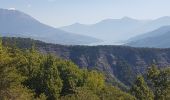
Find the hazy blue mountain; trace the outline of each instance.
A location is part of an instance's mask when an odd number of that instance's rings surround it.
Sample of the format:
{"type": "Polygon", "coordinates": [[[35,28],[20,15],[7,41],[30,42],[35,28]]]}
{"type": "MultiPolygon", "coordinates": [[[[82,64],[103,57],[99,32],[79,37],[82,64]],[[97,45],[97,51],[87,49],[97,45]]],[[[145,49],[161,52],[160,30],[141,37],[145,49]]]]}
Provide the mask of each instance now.
{"type": "Polygon", "coordinates": [[[141,27],[137,29],[135,30],[137,31],[133,31],[137,33],[135,34],[138,35],[153,31],[161,27],[170,25],[170,17],[169,16],[165,16],[154,20],[151,20],[146,23],[141,27]]]}
{"type": "Polygon", "coordinates": [[[87,36],[80,35],[67,32],[64,31],[59,29],[54,28],[50,26],[44,24],[38,21],[32,17],[22,12],[15,10],[0,9],[0,33],[4,36],[16,36],[25,37],[29,37],[47,42],[53,43],[64,44],[86,44],[98,42],[100,41],[98,39],[87,36]]]}
{"type": "Polygon", "coordinates": [[[130,40],[128,44],[127,42],[127,45],[137,47],[149,47],[164,48],[170,48],[170,26],[164,26],[160,28],[159,29],[146,33],[142,35],[137,36],[131,39],[130,40]]]}
{"type": "Polygon", "coordinates": [[[121,19],[107,19],[102,21],[95,24],[89,25],[85,25],[77,23],[73,24],[69,26],[67,26],[61,27],[61,29],[68,32],[72,32],[84,35],[86,35],[94,37],[107,41],[118,41],[127,39],[129,37],[133,36],[133,31],[136,29],[141,27],[145,22],[145,21],[136,20],[131,18],[125,17],[121,19]]]}
{"type": "Polygon", "coordinates": [[[138,20],[126,17],[125,17],[121,19],[107,19],[97,23],[96,24],[88,25],[79,24],[77,23],[69,26],[61,27],[61,29],[66,31],[68,32],[72,32],[85,35],[92,36],[97,38],[102,39],[106,41],[110,41],[117,42],[122,40],[123,41],[127,40],[132,37],[148,32],[155,30],[163,26],[165,26],[170,25],[170,17],[166,16],[153,20],[138,20]]]}

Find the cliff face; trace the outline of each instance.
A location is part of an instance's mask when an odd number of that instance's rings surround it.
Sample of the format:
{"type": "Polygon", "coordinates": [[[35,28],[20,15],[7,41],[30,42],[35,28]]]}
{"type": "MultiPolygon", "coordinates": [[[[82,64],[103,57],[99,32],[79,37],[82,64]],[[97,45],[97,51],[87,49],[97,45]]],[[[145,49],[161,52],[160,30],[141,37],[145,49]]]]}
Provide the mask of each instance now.
{"type": "Polygon", "coordinates": [[[10,39],[10,40],[6,38],[6,39],[3,40],[7,42],[7,44],[11,44],[9,42],[17,41],[16,42],[16,44],[21,48],[30,48],[32,43],[33,42],[34,42],[38,50],[42,52],[43,53],[50,53],[55,54],[55,55],[64,59],[73,61],[74,63],[78,65],[82,68],[92,69],[96,69],[102,72],[106,75],[107,79],[107,81],[112,82],[113,79],[117,81],[119,81],[125,84],[126,85],[131,85],[135,76],[140,73],[144,73],[148,68],[153,63],[157,65],[161,68],[167,67],[170,66],[170,49],[164,49],[144,48],[136,48],[120,46],[65,46],[61,45],[49,44],[38,41],[33,41],[35,40],[16,38],[10,39]]]}
{"type": "Polygon", "coordinates": [[[140,73],[144,73],[148,68],[151,64],[155,64],[159,66],[161,68],[165,67],[170,66],[170,49],[163,49],[135,48],[119,46],[97,46],[93,47],[79,46],[72,46],[68,47],[53,45],[49,46],[49,45],[44,46],[46,47],[42,47],[40,46],[38,47],[40,51],[51,53],[51,52],[56,55],[65,59],[68,59],[72,61],[81,67],[81,68],[96,69],[112,77],[116,78],[122,82],[127,85],[129,85],[133,82],[134,76],[135,76],[140,73]]]}

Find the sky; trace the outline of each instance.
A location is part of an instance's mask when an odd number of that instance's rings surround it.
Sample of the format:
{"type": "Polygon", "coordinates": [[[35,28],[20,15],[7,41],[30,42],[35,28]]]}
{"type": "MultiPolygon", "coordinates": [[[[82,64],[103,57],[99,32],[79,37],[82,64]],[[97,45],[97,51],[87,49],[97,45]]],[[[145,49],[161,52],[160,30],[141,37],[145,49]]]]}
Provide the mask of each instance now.
{"type": "Polygon", "coordinates": [[[10,9],[14,9],[22,11],[28,14],[37,19],[43,23],[50,25],[54,27],[59,27],[69,25],[74,23],[91,24],[98,22],[102,20],[110,18],[115,19],[121,18],[125,16],[126,16],[138,19],[155,19],[164,16],[170,16],[170,0],[0,0],[0,8],[10,9]]]}

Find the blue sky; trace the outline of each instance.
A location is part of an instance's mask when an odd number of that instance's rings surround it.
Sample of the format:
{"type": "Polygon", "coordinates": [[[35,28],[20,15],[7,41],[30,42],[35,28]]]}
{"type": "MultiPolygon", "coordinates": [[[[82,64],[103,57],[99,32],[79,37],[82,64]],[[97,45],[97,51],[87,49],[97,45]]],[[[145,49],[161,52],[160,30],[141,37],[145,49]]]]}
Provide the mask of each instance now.
{"type": "Polygon", "coordinates": [[[42,22],[49,25],[56,27],[68,25],[77,22],[86,24],[95,23],[101,20],[109,18],[120,18],[126,16],[139,19],[154,19],[163,16],[170,16],[170,0],[0,0],[0,8],[7,8],[5,9],[14,8],[23,12],[27,13],[42,22]]]}

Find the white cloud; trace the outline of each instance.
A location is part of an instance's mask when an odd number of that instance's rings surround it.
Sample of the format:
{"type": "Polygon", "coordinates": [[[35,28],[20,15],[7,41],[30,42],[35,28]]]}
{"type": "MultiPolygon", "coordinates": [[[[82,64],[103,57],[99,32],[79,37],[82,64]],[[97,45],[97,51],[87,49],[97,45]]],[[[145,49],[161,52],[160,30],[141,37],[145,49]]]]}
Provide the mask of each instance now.
{"type": "Polygon", "coordinates": [[[8,10],[16,10],[16,8],[8,8],[8,10]]]}

